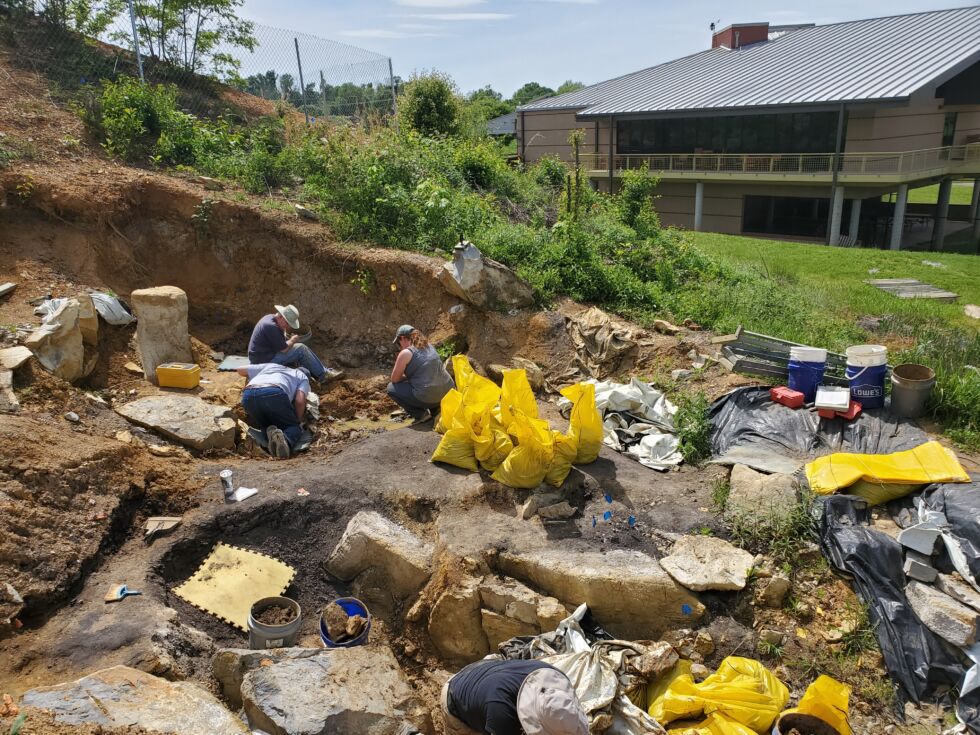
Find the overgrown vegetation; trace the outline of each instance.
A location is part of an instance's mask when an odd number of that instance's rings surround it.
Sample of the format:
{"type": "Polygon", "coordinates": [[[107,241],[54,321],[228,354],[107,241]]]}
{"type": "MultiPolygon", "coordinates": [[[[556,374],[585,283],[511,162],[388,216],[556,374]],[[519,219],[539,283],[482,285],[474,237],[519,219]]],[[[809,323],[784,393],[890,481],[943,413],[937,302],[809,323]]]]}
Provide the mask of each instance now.
{"type": "Polygon", "coordinates": [[[754,553],[764,553],[792,570],[802,565],[801,553],[813,536],[813,497],[808,491],[804,491],[798,503],[787,513],[753,514],[731,513],[727,517],[729,532],[734,543],[743,548],[754,553]]]}
{"type": "Polygon", "coordinates": [[[678,402],[678,410],[674,417],[674,425],[679,441],[679,447],[685,461],[690,464],[698,464],[711,456],[710,441],[711,425],[707,414],[710,402],[703,392],[682,394],[678,402]]]}
{"type": "MultiPolygon", "coordinates": [[[[174,87],[142,85],[128,79],[104,82],[81,97],[77,105],[93,136],[111,153],[138,164],[189,167],[212,176],[234,180],[253,193],[271,193],[284,186],[332,226],[340,237],[422,252],[447,251],[462,237],[476,241],[486,254],[512,267],[533,286],[541,305],[561,296],[599,305],[648,325],[656,318],[693,319],[707,328],[732,332],[739,324],[778,336],[834,349],[869,340],[864,330],[824,294],[811,292],[812,275],[774,251],[759,256],[759,267],[749,267],[718,252],[709,256],[699,238],[660,225],[655,206],[657,179],[644,169],[625,172],[619,193],[612,196],[593,191],[579,170],[553,157],[526,168],[507,165],[501,146],[488,138],[460,133],[464,124],[453,82],[440,74],[414,77],[401,100],[399,127],[379,125],[369,130],[324,121],[307,127],[289,116],[268,118],[248,127],[228,118],[198,119],[179,110],[174,87]]],[[[978,444],[980,374],[964,365],[980,363],[980,337],[935,325],[925,332],[921,320],[911,320],[904,346],[917,345],[913,356],[936,367],[940,386],[934,401],[935,416],[952,428],[956,439],[974,447],[978,444]]],[[[678,426],[685,460],[696,463],[708,454],[707,400],[692,397],[683,403],[678,426]]],[[[862,269],[879,255],[860,255],[862,269]]],[[[813,269],[835,272],[833,266],[822,263],[813,269]]],[[[828,256],[807,253],[811,260],[828,256]]],[[[581,136],[573,131],[572,147],[581,136]]]]}

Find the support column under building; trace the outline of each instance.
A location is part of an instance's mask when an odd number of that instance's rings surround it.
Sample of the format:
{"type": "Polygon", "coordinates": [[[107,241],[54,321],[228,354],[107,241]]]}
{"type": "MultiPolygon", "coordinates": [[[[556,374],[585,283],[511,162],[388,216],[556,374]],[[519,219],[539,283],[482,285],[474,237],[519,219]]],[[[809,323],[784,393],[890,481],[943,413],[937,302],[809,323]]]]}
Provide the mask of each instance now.
{"type": "Polygon", "coordinates": [[[852,243],[856,243],[858,239],[860,230],[859,231],[862,202],[861,198],[857,198],[852,200],[850,212],[849,230],[848,235],[852,243]]]}
{"type": "Polygon", "coordinates": [[[890,250],[900,250],[904,226],[905,213],[907,201],[908,188],[908,184],[900,184],[897,194],[893,212],[892,227],[890,241],[890,250]]]}
{"type": "Polygon", "coordinates": [[[975,245],[980,249],[980,178],[976,178],[973,183],[973,194],[971,202],[970,217],[972,225],[972,237],[975,245]]]}
{"type": "Polygon", "coordinates": [[[952,180],[949,178],[944,178],[940,182],[931,246],[930,250],[935,250],[942,251],[945,237],[945,232],[952,186],[952,180]]]}
{"type": "Polygon", "coordinates": [[[830,229],[828,240],[828,244],[832,246],[839,245],[840,239],[840,234],[845,190],[841,185],[834,188],[834,195],[831,204],[832,210],[831,214],[830,229]]]}
{"type": "Polygon", "coordinates": [[[703,227],[704,182],[696,182],[695,199],[694,224],[695,231],[702,231],[703,227]]]}

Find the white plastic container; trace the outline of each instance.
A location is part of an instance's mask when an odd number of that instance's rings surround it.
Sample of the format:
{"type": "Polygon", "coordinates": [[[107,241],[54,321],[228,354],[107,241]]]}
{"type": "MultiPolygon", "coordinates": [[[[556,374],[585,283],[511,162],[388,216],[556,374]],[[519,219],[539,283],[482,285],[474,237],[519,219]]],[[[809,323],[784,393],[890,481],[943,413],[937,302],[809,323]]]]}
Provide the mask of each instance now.
{"type": "Polygon", "coordinates": [[[822,348],[818,348],[803,346],[794,346],[790,348],[790,359],[796,361],[810,363],[825,363],[827,356],[827,350],[822,348]]]}
{"type": "Polygon", "coordinates": [[[859,367],[869,367],[887,365],[887,347],[880,345],[856,345],[847,348],[845,353],[847,365],[859,367]]]}

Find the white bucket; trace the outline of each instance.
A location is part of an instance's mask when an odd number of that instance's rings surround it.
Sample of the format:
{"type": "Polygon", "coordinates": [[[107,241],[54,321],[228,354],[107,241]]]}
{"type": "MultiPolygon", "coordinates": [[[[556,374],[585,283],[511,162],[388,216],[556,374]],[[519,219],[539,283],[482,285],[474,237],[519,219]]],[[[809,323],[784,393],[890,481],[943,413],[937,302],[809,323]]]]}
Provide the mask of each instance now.
{"type": "Polygon", "coordinates": [[[814,363],[826,363],[827,350],[822,348],[818,348],[803,346],[795,346],[790,348],[790,359],[801,362],[814,363]]]}
{"type": "Polygon", "coordinates": [[[887,347],[879,345],[856,345],[846,348],[846,364],[858,367],[869,367],[887,365],[887,347]]]}

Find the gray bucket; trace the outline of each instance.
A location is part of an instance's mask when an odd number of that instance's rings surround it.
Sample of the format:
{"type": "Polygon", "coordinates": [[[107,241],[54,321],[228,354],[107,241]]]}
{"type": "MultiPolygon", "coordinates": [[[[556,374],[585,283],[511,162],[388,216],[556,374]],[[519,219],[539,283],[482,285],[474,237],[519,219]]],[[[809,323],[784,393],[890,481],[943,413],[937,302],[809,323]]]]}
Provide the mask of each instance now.
{"type": "Polygon", "coordinates": [[[892,372],[892,388],[891,411],[893,415],[904,418],[918,418],[925,413],[927,402],[936,381],[934,370],[926,366],[917,364],[907,363],[895,367],[892,372]]]}
{"type": "Polygon", "coordinates": [[[248,619],[249,643],[250,648],[254,650],[283,647],[289,647],[295,645],[298,636],[302,621],[300,605],[295,601],[286,597],[275,596],[260,599],[252,605],[248,619]],[[287,623],[280,625],[268,625],[257,621],[256,617],[268,608],[273,606],[286,607],[294,611],[295,617],[287,623]]]}

